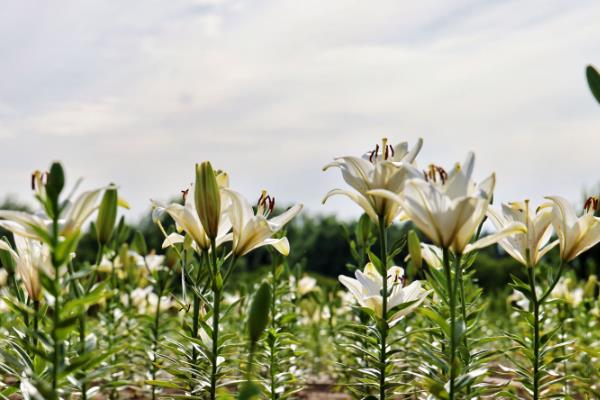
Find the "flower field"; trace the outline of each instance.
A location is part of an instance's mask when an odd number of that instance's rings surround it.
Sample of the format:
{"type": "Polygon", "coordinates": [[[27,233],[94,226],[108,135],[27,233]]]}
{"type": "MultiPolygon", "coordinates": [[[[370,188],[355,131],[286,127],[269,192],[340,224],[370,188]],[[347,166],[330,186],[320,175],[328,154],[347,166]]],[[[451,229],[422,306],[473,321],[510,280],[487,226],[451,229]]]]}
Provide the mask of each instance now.
{"type": "MultiPolygon", "coordinates": [[[[2,311],[0,315],[0,397],[4,399],[271,399],[306,398],[410,399],[549,398],[600,399],[600,307],[597,277],[597,259],[580,259],[600,241],[599,197],[591,196],[575,207],[564,198],[574,195],[549,193],[538,205],[524,198],[501,204],[493,203],[496,175],[475,182],[475,154],[449,167],[418,165],[424,142],[391,144],[386,138],[363,154],[337,157],[323,168],[326,174],[340,174],[339,186],[324,194],[323,203],[333,196],[344,196],[364,213],[345,229],[343,239],[351,255],[337,280],[310,272],[313,259],[289,262],[296,245],[287,234],[293,225],[301,238],[308,224],[297,221],[304,208],[299,203],[282,209],[272,194],[262,191],[254,204],[230,185],[227,173],[207,161],[197,164],[189,176],[195,180],[169,203],[152,201],[152,225],[161,237],[157,244],[118,215],[128,205],[115,184],[86,191],[66,178],[67,170],[58,162],[32,174],[31,184],[36,210],[1,209],[0,223],[4,236],[0,243],[2,311]],[[492,253],[519,265],[502,290],[490,293],[483,288],[477,271],[492,253]],[[247,268],[256,253],[261,268],[247,268]]],[[[592,68],[587,74],[594,94],[599,95],[600,79],[592,68]]]]}

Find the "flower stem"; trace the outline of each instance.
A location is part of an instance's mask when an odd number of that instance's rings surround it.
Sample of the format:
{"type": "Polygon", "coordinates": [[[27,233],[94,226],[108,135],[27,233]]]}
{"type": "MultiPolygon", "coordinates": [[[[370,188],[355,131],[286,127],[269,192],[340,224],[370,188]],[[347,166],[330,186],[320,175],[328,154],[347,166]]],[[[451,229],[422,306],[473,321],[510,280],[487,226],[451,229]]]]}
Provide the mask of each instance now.
{"type": "MultiPolygon", "coordinates": [[[[200,258],[200,264],[198,267],[194,284],[195,286],[193,306],[193,313],[192,330],[191,335],[195,340],[198,336],[199,326],[200,296],[195,292],[200,290],[199,286],[200,282],[202,268],[207,264],[205,261],[205,252],[203,252],[200,258]]],[[[192,376],[193,378],[197,376],[196,365],[198,355],[195,344],[192,347],[192,370],[193,368],[192,376]]],[[[192,388],[195,385],[191,384],[192,388]]]]}
{"type": "Polygon", "coordinates": [[[446,276],[446,281],[449,295],[450,327],[450,334],[449,367],[450,371],[449,388],[449,399],[454,400],[455,396],[455,386],[456,370],[455,366],[456,352],[456,294],[456,284],[453,284],[452,279],[452,273],[451,269],[448,249],[444,247],[443,252],[444,269],[446,276]]]}
{"type": "Polygon", "coordinates": [[[382,320],[380,324],[378,324],[381,338],[380,357],[380,367],[379,400],[385,400],[386,396],[386,377],[387,355],[387,337],[388,333],[387,316],[387,299],[388,295],[387,280],[387,232],[384,217],[379,217],[379,236],[380,258],[382,269],[383,286],[382,291],[382,320]]]}
{"type": "MultiPolygon", "coordinates": [[[[275,356],[276,348],[276,340],[274,337],[273,340],[269,340],[270,349],[270,363],[269,368],[270,372],[271,400],[277,400],[278,396],[277,391],[277,384],[276,380],[277,370],[277,361],[275,356]]],[[[276,293],[277,285],[276,278],[277,262],[278,260],[276,255],[272,255],[272,269],[271,294],[272,292],[271,301],[271,328],[275,333],[277,329],[276,316],[276,293]]],[[[254,356],[253,355],[255,343],[252,341],[250,351],[250,357],[254,356]]],[[[247,379],[250,380],[250,375],[247,379]]],[[[251,357],[249,362],[251,362],[251,357]]]]}
{"type": "MultiPolygon", "coordinates": [[[[86,349],[85,346],[86,328],[86,324],[87,312],[84,311],[80,316],[79,321],[79,331],[80,353],[81,356],[85,354],[86,349]]],[[[98,268],[103,256],[104,249],[104,245],[102,242],[98,242],[98,250],[97,250],[95,267],[98,268]]],[[[95,281],[95,276],[96,268],[94,271],[86,289],[81,289],[85,291],[82,293],[77,293],[82,297],[87,294],[90,290],[95,281]]],[[[86,382],[81,382],[81,400],[87,400],[87,386],[86,382]]],[[[77,285],[74,286],[77,288],[77,285]]]]}
{"type": "Polygon", "coordinates": [[[533,351],[533,358],[532,362],[533,366],[533,374],[532,378],[533,392],[533,400],[539,400],[539,343],[540,345],[539,336],[539,314],[541,305],[538,301],[536,290],[534,267],[527,267],[528,273],[528,278],[531,292],[534,317],[533,324],[533,337],[532,341],[533,351]]]}
{"type": "Polygon", "coordinates": [[[60,282],[60,274],[59,272],[60,266],[57,261],[55,255],[59,240],[59,234],[58,215],[53,215],[52,232],[52,262],[54,269],[54,287],[55,293],[53,315],[53,322],[51,335],[53,344],[53,358],[52,381],[52,387],[54,394],[58,395],[57,391],[58,387],[58,370],[61,363],[60,358],[62,343],[58,337],[58,328],[60,320],[61,291],[62,289],[60,282]]]}
{"type": "Polygon", "coordinates": [[[220,276],[218,269],[216,249],[216,244],[213,238],[211,246],[212,264],[210,267],[214,271],[213,275],[215,278],[213,282],[213,304],[212,327],[212,358],[211,362],[212,366],[211,372],[210,395],[211,400],[215,400],[216,398],[217,377],[218,367],[217,363],[219,354],[218,355],[219,348],[218,344],[219,336],[219,326],[220,312],[221,292],[222,288],[217,281],[217,277],[220,276]]]}
{"type": "MultiPolygon", "coordinates": [[[[152,375],[152,380],[156,380],[157,366],[156,367],[158,352],[159,331],[160,321],[160,315],[161,301],[163,294],[163,283],[159,281],[158,284],[157,303],[154,317],[153,332],[153,341],[152,345],[153,357],[153,362],[151,367],[152,375]]],[[[155,400],[156,396],[156,386],[152,385],[152,400],[155,400]]]]}

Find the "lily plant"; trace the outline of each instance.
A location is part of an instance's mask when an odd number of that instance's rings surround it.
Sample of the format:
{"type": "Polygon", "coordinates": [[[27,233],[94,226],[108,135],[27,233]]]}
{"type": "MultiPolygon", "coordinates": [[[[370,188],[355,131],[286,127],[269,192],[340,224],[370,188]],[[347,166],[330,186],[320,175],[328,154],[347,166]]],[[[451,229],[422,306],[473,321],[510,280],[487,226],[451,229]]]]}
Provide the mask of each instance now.
{"type": "MultiPolygon", "coordinates": [[[[215,172],[208,161],[196,166],[196,179],[192,190],[184,191],[184,205],[174,203],[165,206],[155,202],[154,219],[166,237],[162,247],[175,247],[186,242],[185,237],[178,233],[167,234],[159,219],[161,214],[166,213],[174,220],[178,231],[187,234],[193,242],[193,247],[200,258],[200,262],[194,284],[194,308],[192,332],[192,341],[197,343],[200,333],[208,337],[203,341],[209,344],[210,368],[208,387],[211,400],[216,399],[221,367],[220,363],[222,346],[220,328],[221,313],[220,309],[225,287],[235,267],[235,263],[237,259],[262,246],[271,246],[284,255],[289,254],[289,243],[286,237],[272,238],[292,219],[301,211],[303,205],[295,205],[277,217],[269,218],[274,209],[275,199],[263,191],[259,199],[255,212],[246,199],[239,193],[228,188],[228,176],[220,171],[215,172]],[[201,304],[205,299],[199,284],[204,267],[209,277],[208,281],[212,297],[212,304],[201,304]],[[212,325],[208,335],[200,326],[200,309],[205,306],[210,307],[212,313],[210,319],[212,325]],[[223,257],[219,257],[219,249],[231,242],[231,251],[223,257]],[[228,267],[223,266],[228,258],[228,267]]],[[[192,364],[196,363],[196,344],[193,344],[192,364]]]]}

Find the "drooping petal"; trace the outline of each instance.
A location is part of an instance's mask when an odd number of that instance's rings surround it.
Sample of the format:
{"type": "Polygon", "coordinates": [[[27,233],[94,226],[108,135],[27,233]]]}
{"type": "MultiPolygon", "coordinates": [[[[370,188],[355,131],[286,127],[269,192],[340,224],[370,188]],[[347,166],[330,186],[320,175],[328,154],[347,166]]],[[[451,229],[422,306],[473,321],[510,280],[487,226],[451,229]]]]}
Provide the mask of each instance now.
{"type": "Polygon", "coordinates": [[[278,231],[295,217],[299,214],[303,207],[303,204],[296,204],[281,214],[272,218],[268,220],[271,225],[275,231],[278,231]]]}
{"type": "MultiPolygon", "coordinates": [[[[326,194],[322,201],[322,204],[326,202],[329,197],[336,195],[343,195],[349,198],[361,207],[374,223],[378,223],[378,217],[373,207],[365,197],[358,193],[352,192],[347,190],[339,189],[333,189],[326,194]]],[[[369,194],[372,192],[368,192],[369,194]]]]}
{"type": "Polygon", "coordinates": [[[179,243],[183,243],[185,239],[184,236],[177,233],[173,232],[166,237],[162,244],[162,249],[164,249],[172,246],[179,243]]]}
{"type": "Polygon", "coordinates": [[[520,233],[522,234],[527,232],[527,227],[523,223],[517,222],[512,222],[505,226],[501,229],[492,234],[483,237],[471,244],[469,244],[465,247],[464,254],[486,247],[492,244],[496,243],[500,240],[508,236],[520,233]]]}

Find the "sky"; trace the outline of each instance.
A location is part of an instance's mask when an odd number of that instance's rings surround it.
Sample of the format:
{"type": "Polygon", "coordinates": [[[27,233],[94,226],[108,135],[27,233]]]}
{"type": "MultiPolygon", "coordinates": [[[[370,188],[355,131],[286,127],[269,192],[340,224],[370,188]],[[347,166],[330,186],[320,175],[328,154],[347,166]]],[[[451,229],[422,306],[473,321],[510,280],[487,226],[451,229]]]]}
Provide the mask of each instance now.
{"type": "Polygon", "coordinates": [[[253,200],[265,188],[282,204],[303,203],[310,212],[335,213],[347,219],[359,215],[358,207],[345,198],[333,198],[322,206],[321,199],[329,189],[346,186],[337,170],[321,171],[334,156],[363,154],[386,136],[392,142],[425,140],[417,161],[421,167],[433,163],[450,167],[473,150],[477,157],[475,175],[480,181],[493,171],[497,173],[496,202],[558,194],[579,203],[582,189],[600,183],[600,108],[588,91],[584,73],[586,64],[600,64],[600,3],[596,1],[423,1],[283,0],[271,1],[218,0],[44,1],[5,2],[0,17],[0,196],[12,194],[25,201],[31,200],[30,175],[34,169],[45,169],[52,160],[63,160],[70,183],[84,176],[83,189],[115,182],[131,205],[130,217],[137,218],[149,208],[150,199],[166,201],[193,181],[195,163],[208,160],[231,175],[231,186],[253,200]]]}

